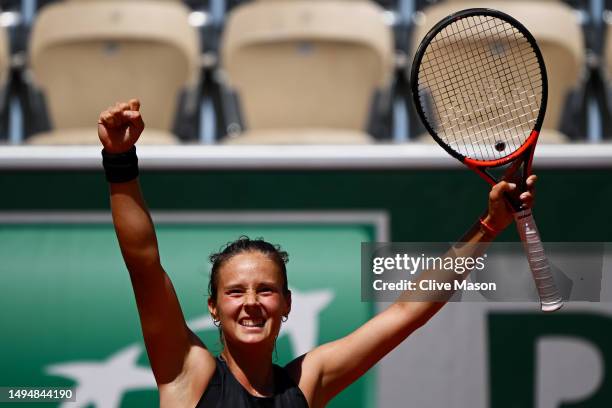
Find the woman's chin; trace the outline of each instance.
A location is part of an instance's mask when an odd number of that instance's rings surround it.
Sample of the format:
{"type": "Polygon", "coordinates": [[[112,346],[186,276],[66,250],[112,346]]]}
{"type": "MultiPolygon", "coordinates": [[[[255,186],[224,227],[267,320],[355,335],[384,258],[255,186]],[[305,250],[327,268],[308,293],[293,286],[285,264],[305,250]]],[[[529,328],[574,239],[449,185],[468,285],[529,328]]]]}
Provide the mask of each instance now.
{"type": "Polygon", "coordinates": [[[254,327],[238,326],[238,330],[235,334],[237,339],[240,343],[247,344],[262,344],[274,341],[275,336],[273,336],[271,332],[265,326],[261,327],[254,327]]]}
{"type": "Polygon", "coordinates": [[[253,344],[265,342],[265,341],[270,339],[270,335],[263,329],[259,330],[253,330],[249,328],[248,330],[243,330],[238,334],[238,338],[241,342],[253,344]]]}

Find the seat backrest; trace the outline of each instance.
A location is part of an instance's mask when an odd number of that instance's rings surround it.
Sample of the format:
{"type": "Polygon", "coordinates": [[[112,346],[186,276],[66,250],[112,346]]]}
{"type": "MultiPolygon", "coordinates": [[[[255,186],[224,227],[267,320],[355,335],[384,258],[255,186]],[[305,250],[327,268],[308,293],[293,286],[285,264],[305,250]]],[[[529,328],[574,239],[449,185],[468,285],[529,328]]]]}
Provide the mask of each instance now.
{"type": "MultiPolygon", "coordinates": [[[[562,2],[565,0],[533,0],[530,2],[562,2]]],[[[461,3],[465,3],[469,1],[471,1],[469,0],[443,0],[446,2],[461,3]]],[[[502,0],[505,2],[509,2],[516,1],[520,2],[521,1],[526,1],[524,0],[502,0]]],[[[472,1],[470,2],[474,3],[474,0],[471,0],[472,1]]]]}
{"type": "Polygon", "coordinates": [[[326,1],[286,0],[282,1],[257,1],[239,6],[229,15],[222,41],[222,65],[228,83],[237,93],[246,127],[250,129],[299,128],[336,128],[365,130],[375,90],[388,88],[393,72],[393,42],[391,29],[384,22],[381,8],[367,1],[330,0],[326,1]]]}
{"type": "MultiPolygon", "coordinates": [[[[65,0],[63,1],[80,2],[84,2],[101,1],[99,0],[65,0]]],[[[152,1],[150,0],[104,0],[107,1],[119,1],[123,2],[130,1],[152,1]]],[[[158,1],[164,1],[177,2],[181,2],[184,0],[155,0],[158,1]]]]}
{"type": "Polygon", "coordinates": [[[605,27],[605,32],[603,42],[603,59],[605,80],[610,84],[612,84],[612,21],[610,22],[606,22],[605,27]]]}
{"type": "Polygon", "coordinates": [[[585,57],[583,34],[577,17],[570,7],[561,2],[551,1],[536,1],[516,0],[512,1],[453,1],[449,3],[440,3],[423,10],[424,21],[415,28],[413,40],[413,54],[420,42],[433,25],[451,13],[467,8],[482,7],[496,9],[511,15],[524,25],[534,36],[542,52],[545,62],[548,79],[548,95],[547,108],[543,128],[558,129],[560,124],[564,106],[569,92],[577,87],[584,73],[585,57]]]}
{"type": "Polygon", "coordinates": [[[62,2],[50,5],[41,10],[34,24],[29,48],[30,66],[34,82],[44,93],[52,124],[55,129],[85,127],[95,121],[99,112],[115,102],[140,97],[148,127],[171,130],[181,89],[195,89],[199,79],[199,39],[197,30],[188,23],[188,10],[183,4],[169,1],[91,1],[62,2]]]}
{"type": "MultiPolygon", "coordinates": [[[[4,97],[10,74],[10,44],[7,32],[4,27],[0,27],[0,95],[4,97]]],[[[4,98],[0,99],[0,103],[4,102],[4,98]]]]}

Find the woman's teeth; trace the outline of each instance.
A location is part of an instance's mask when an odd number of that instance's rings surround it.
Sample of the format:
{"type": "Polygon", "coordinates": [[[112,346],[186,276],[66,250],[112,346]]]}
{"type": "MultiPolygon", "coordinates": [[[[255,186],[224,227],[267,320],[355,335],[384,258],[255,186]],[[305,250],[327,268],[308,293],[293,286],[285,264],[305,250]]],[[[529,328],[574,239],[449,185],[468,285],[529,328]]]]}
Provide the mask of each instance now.
{"type": "Polygon", "coordinates": [[[241,320],[240,323],[242,326],[249,327],[263,327],[265,320],[261,319],[255,320],[247,319],[243,319],[245,320],[241,320]]]}

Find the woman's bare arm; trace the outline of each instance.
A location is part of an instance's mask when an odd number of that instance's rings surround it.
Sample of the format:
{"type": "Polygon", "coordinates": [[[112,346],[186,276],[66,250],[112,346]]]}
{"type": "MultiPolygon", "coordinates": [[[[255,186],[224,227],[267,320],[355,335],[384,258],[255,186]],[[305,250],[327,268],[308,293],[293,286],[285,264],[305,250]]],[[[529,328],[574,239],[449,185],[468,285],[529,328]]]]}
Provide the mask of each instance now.
{"type": "MultiPolygon", "coordinates": [[[[187,358],[193,347],[203,348],[202,344],[187,326],[171,281],[161,265],[155,229],[141,191],[138,178],[120,183],[110,183],[110,196],[113,221],[124,261],[129,271],[138,309],[145,343],[153,372],[159,385],[170,383],[186,371],[187,358]]],[[[131,149],[145,127],[139,112],[139,101],[133,100],[128,104],[124,103],[115,105],[100,115],[98,129],[99,137],[107,153],[121,153],[131,149]]],[[[211,356],[208,363],[214,369],[214,361],[211,356]]]]}
{"type": "MultiPolygon", "coordinates": [[[[346,337],[318,347],[286,366],[299,383],[313,407],[325,406],[328,401],[357,379],[416,330],[423,325],[446,304],[441,299],[450,299],[451,291],[428,301],[422,293],[416,293],[416,301],[413,292],[407,291],[401,295],[398,301],[346,337]]],[[[492,189],[489,198],[489,208],[485,222],[496,230],[503,230],[513,219],[512,212],[503,199],[503,192],[514,190],[515,186],[506,182],[501,182],[492,189]]],[[[493,238],[478,222],[460,239],[461,245],[456,245],[446,256],[480,256],[493,238]]],[[[429,279],[434,278],[439,282],[453,279],[458,276],[453,272],[448,273],[436,270],[423,272],[419,279],[429,279]]],[[[522,195],[521,200],[530,207],[533,199],[532,191],[522,195]]],[[[528,186],[532,188],[536,179],[533,175],[528,181],[528,186]]]]}

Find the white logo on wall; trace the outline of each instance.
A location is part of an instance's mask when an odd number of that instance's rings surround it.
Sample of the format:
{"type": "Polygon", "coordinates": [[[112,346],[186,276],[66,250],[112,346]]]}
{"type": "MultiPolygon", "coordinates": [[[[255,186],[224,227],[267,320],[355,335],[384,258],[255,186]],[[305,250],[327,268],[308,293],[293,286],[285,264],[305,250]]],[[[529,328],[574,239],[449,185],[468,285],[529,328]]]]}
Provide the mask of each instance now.
{"type": "MultiPolygon", "coordinates": [[[[136,343],[123,348],[103,361],[76,361],[54,364],[46,367],[46,372],[52,375],[64,377],[75,381],[76,402],[68,402],[61,404],[59,408],[85,408],[92,404],[96,408],[119,408],[124,394],[131,391],[156,388],[156,384],[150,368],[137,365],[137,361],[144,348],[140,344],[136,343]]],[[[288,335],[294,356],[302,355],[316,346],[319,333],[319,314],[332,301],[334,296],[333,291],[325,289],[306,292],[301,292],[292,288],[292,309],[289,320],[284,323],[279,336],[288,335]]],[[[188,325],[195,332],[216,328],[208,314],[191,320],[188,325]]]]}

